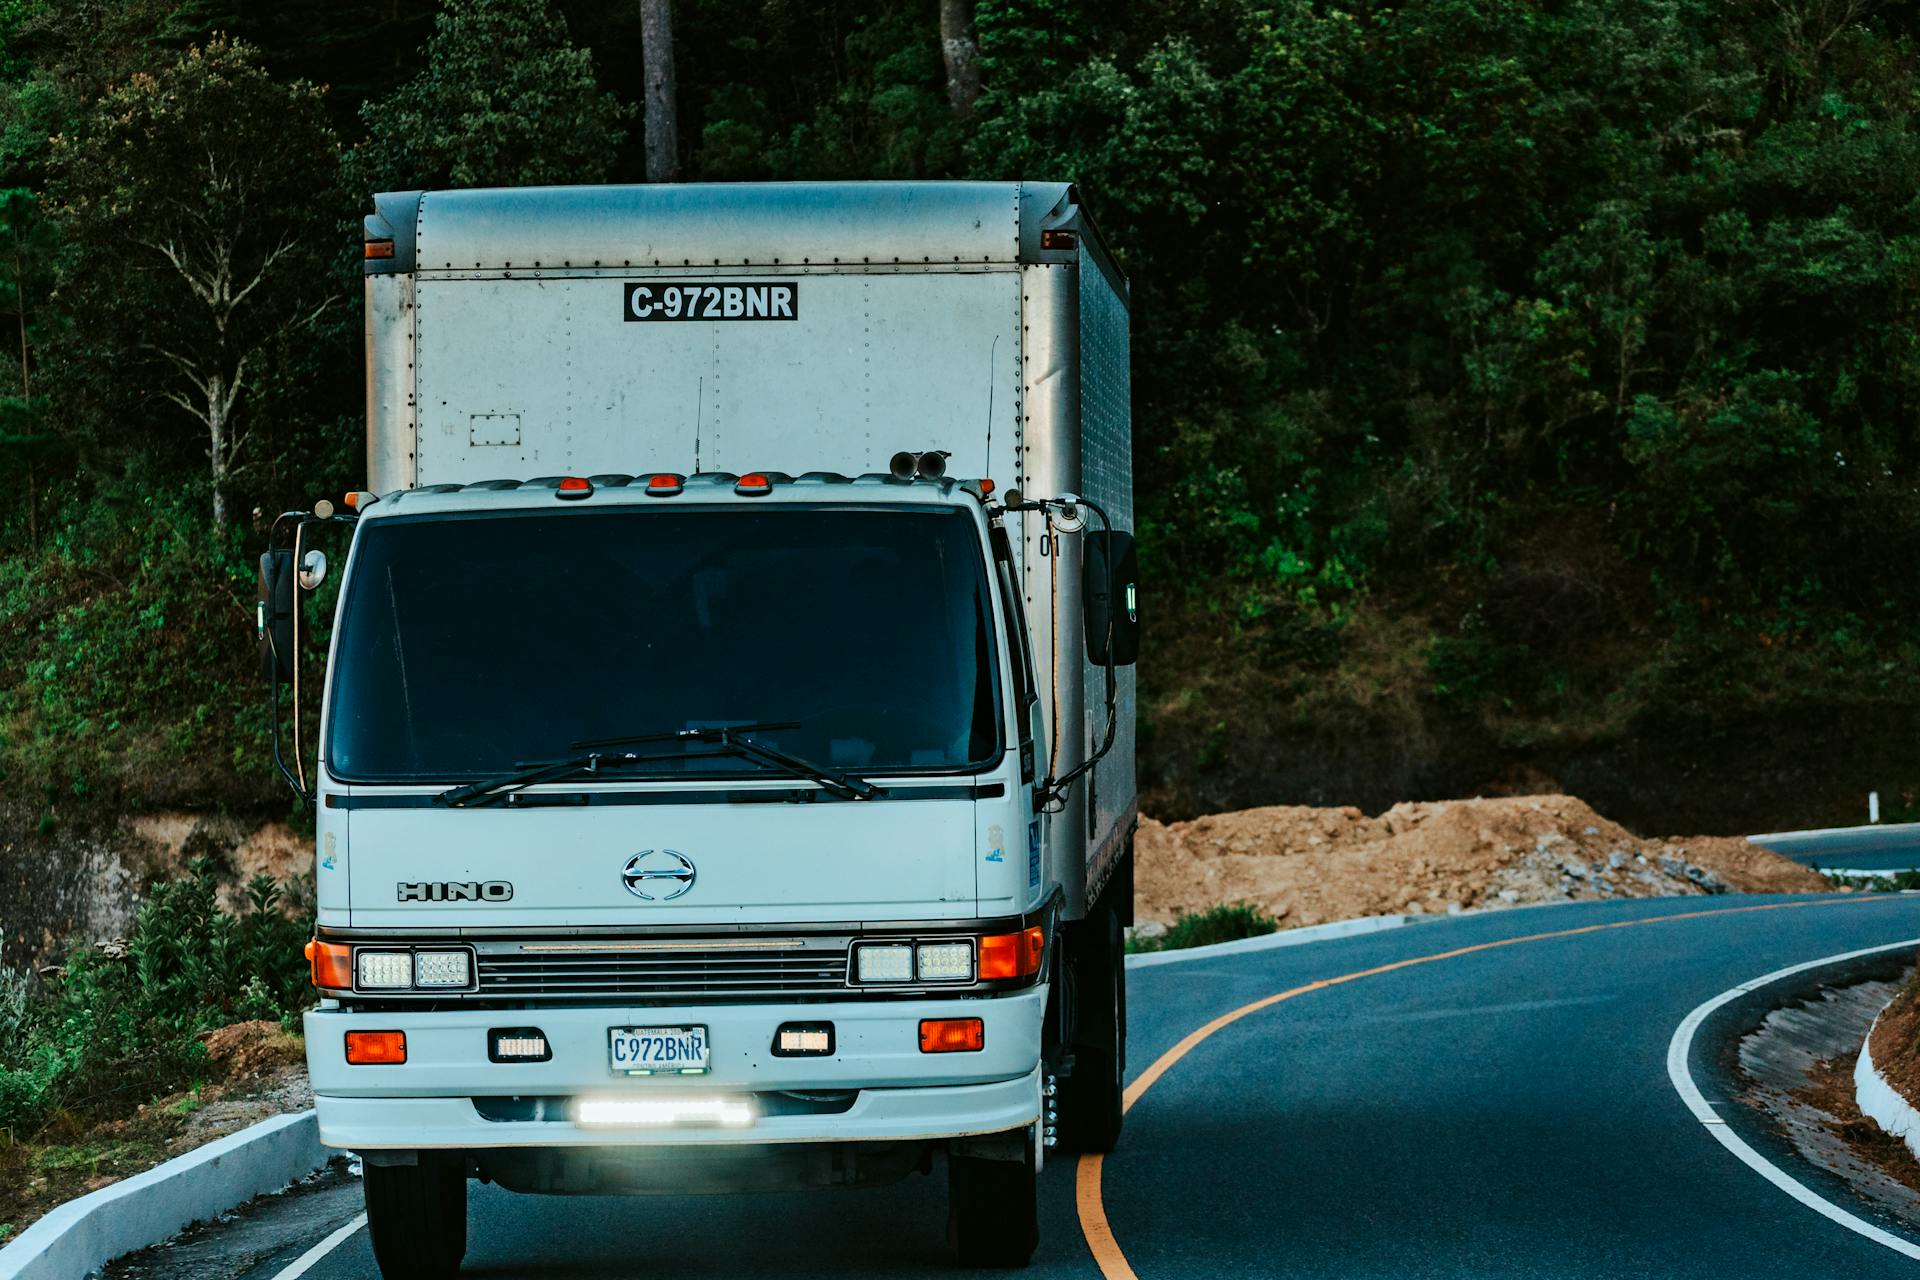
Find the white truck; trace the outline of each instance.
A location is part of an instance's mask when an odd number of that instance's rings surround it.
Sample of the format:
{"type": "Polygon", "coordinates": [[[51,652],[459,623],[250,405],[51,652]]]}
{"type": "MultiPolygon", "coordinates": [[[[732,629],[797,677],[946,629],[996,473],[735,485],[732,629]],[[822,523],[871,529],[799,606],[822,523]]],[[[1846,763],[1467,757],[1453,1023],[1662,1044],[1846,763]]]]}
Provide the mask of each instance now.
{"type": "Polygon", "coordinates": [[[1120,1132],[1125,1020],[1122,926],[1130,921],[1135,793],[1128,290],[1070,185],[1004,182],[531,188],[379,194],[366,226],[367,489],[279,519],[261,564],[259,638],[280,768],[315,814],[318,913],[309,955],[320,1001],[304,1024],[322,1141],[361,1156],[373,1252],[390,1280],[453,1275],[466,1251],[468,1179],[535,1193],[680,1193],[876,1183],[947,1166],[951,1244],[963,1265],[1023,1265],[1036,1247],[1035,1178],[1049,1147],[1109,1150],[1120,1132]],[[323,581],[328,532],[349,532],[312,759],[300,749],[303,594],[323,581]],[[289,685],[294,747],[281,748],[289,685]]]}

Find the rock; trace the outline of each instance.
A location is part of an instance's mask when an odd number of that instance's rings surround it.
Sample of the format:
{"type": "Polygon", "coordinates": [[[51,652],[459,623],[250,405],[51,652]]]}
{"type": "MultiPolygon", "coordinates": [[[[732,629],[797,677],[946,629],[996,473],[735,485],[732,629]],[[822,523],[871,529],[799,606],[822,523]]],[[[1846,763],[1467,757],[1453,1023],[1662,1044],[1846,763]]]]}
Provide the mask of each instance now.
{"type": "Polygon", "coordinates": [[[1591,836],[1599,834],[1599,829],[1595,826],[1590,825],[1584,828],[1584,834],[1591,836]]]}
{"type": "Polygon", "coordinates": [[[1590,868],[1583,862],[1576,860],[1568,860],[1561,865],[1564,874],[1578,880],[1586,880],[1591,876],[1590,868]]]}
{"type": "Polygon", "coordinates": [[[1168,925],[1158,921],[1141,921],[1128,931],[1130,937],[1145,940],[1150,940],[1164,937],[1168,932],[1168,925]]]}
{"type": "Polygon", "coordinates": [[[1518,903],[1520,896],[1518,891],[1510,888],[1499,890],[1496,896],[1502,901],[1511,904],[1518,903]]]}
{"type": "Polygon", "coordinates": [[[1628,863],[1628,856],[1622,851],[1615,850],[1608,854],[1608,868],[1615,870],[1623,868],[1628,863]]]}

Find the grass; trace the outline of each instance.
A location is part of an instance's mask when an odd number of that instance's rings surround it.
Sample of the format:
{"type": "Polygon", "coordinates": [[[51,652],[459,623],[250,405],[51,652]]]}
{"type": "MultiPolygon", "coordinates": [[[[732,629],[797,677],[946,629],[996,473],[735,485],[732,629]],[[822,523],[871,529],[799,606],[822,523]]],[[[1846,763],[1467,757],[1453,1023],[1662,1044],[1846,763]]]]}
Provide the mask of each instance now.
{"type": "Polygon", "coordinates": [[[1920,871],[1900,871],[1884,875],[1853,876],[1828,873],[1825,878],[1836,888],[1848,888],[1868,892],[1905,892],[1920,891],[1920,871]]]}
{"type": "Polygon", "coordinates": [[[1279,928],[1278,922],[1257,906],[1243,902],[1216,906],[1202,912],[1185,914],[1162,936],[1154,938],[1132,937],[1127,945],[1128,952],[1146,952],[1182,949],[1270,934],[1279,928]]]}

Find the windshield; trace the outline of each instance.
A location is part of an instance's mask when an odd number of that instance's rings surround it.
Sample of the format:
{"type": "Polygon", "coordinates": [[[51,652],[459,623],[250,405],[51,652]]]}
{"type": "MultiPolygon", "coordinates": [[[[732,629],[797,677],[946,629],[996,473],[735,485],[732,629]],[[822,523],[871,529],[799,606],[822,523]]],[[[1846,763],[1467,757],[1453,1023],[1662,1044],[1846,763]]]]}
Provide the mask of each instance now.
{"type": "MultiPolygon", "coordinates": [[[[462,780],[510,771],[521,761],[564,759],[578,741],[692,728],[757,723],[753,739],[822,764],[859,772],[976,770],[997,759],[1001,743],[984,549],[969,514],[962,511],[731,509],[433,517],[369,521],[362,529],[342,607],[330,715],[328,758],[334,776],[352,782],[462,780]]],[[[620,777],[691,773],[744,776],[768,773],[764,765],[690,744],[649,749],[679,756],[620,777]]]]}

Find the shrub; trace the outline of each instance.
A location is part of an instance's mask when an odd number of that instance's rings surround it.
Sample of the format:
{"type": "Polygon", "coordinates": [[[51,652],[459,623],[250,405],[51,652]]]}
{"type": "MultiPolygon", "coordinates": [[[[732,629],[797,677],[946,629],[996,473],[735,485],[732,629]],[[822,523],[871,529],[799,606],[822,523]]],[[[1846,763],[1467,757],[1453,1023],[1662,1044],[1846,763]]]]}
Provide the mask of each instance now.
{"type": "Polygon", "coordinates": [[[301,950],[308,926],[280,911],[280,889],[270,877],[257,877],[247,888],[245,908],[237,915],[220,908],[212,865],[204,858],[192,861],[185,877],[155,883],[125,946],[78,951],[38,994],[29,992],[23,974],[0,975],[0,1129],[32,1131],[60,1112],[103,1113],[196,1083],[207,1061],[201,1034],[232,1022],[265,1017],[290,1022],[310,1002],[301,950]]]}
{"type": "Polygon", "coordinates": [[[1202,912],[1184,914],[1163,936],[1156,938],[1136,938],[1129,941],[1128,950],[1137,952],[1181,949],[1271,934],[1279,929],[1278,922],[1258,906],[1244,902],[1216,906],[1202,912]]]}

